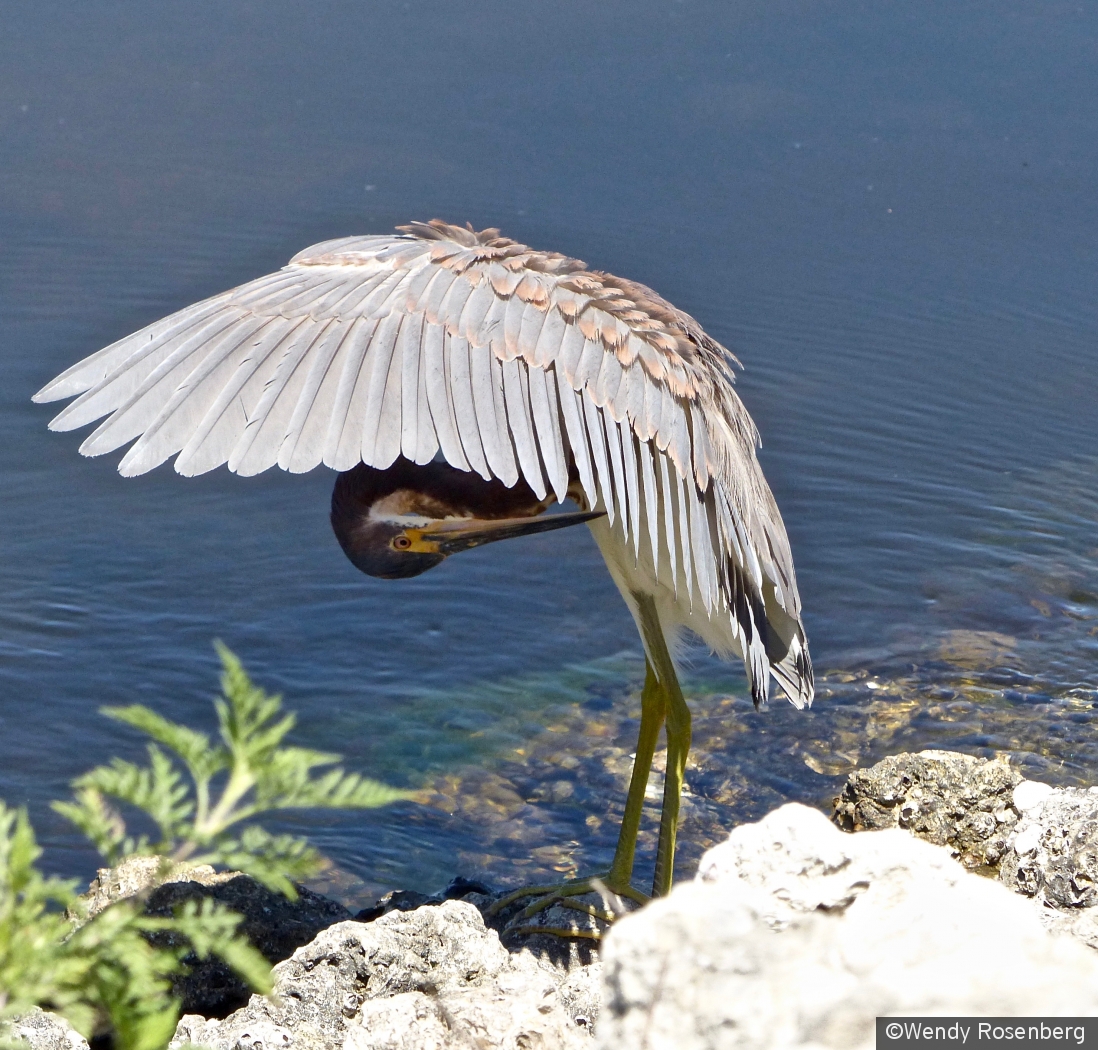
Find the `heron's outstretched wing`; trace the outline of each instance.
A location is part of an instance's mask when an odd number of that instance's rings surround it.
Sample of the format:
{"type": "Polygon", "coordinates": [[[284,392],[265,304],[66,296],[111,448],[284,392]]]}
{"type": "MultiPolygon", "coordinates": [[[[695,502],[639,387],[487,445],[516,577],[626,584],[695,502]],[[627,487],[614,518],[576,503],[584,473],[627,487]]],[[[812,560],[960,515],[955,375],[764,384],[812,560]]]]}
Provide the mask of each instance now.
{"type": "Polygon", "coordinates": [[[100,455],[133,441],[118,467],[124,475],[143,474],[176,453],[175,470],[192,476],[222,465],[247,476],[275,466],[301,473],[322,463],[342,471],[362,462],[385,469],[399,456],[424,464],[441,452],[450,465],[513,485],[522,476],[539,496],[566,497],[573,465],[590,506],[603,508],[639,558],[644,544],[660,578],[702,602],[709,616],[727,610],[744,652],[756,697],[764,695],[771,668],[795,704],[811,700],[812,677],[785,528],[756,458],[757,431],[732,387],[733,357],[690,318],[643,285],[585,269],[585,264],[555,253],[537,252],[488,230],[477,233],[437,221],[402,228],[403,235],[343,238],[299,252],[286,268],[173,314],[73,366],[34,396],[39,403],[80,395],[50,423],[53,430],[72,430],[108,416],[80,447],[85,455],[100,455]]]}

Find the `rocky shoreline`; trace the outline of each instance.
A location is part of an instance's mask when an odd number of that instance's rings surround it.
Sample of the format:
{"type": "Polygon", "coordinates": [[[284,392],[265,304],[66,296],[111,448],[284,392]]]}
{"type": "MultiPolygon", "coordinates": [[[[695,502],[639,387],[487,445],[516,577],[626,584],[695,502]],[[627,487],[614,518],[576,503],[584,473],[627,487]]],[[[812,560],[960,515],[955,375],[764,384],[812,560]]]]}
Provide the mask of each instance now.
{"type": "MultiPolygon", "coordinates": [[[[198,1044],[221,1050],[429,1050],[456,1046],[484,1050],[682,1048],[872,1047],[874,1017],[884,1014],[1003,1015],[1098,1013],[1098,789],[1059,789],[1024,779],[1004,761],[931,751],[890,757],[849,777],[829,819],[814,809],[792,803],[740,828],[703,857],[696,879],[614,925],[596,953],[589,935],[568,943],[545,935],[528,937],[503,929],[513,912],[493,916],[490,888],[458,879],[435,898],[400,890],[353,916],[342,905],[308,891],[292,904],[243,877],[200,871],[159,887],[149,897],[149,910],[164,910],[197,896],[214,896],[245,916],[245,932],[276,966],[274,997],[251,996],[220,963],[203,964],[180,987],[185,1012],[171,1046],[198,1044]]],[[[50,1015],[37,1013],[14,1026],[36,1050],[86,1050],[86,1042],[50,1015]]],[[[89,895],[95,908],[148,885],[139,862],[127,869],[101,872],[89,895]]],[[[587,934],[602,923],[572,911],[553,918],[575,918],[587,934]]]]}

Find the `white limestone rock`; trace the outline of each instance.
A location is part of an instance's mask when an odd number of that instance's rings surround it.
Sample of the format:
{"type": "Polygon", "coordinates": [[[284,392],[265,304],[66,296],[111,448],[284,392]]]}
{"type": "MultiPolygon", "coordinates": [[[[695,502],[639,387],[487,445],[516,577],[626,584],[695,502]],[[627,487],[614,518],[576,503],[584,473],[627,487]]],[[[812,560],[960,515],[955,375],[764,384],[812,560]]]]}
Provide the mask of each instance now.
{"type": "Polygon", "coordinates": [[[30,1050],[89,1050],[89,1044],[65,1019],[52,1013],[36,1008],[23,1015],[0,1023],[0,1042],[11,1040],[21,1040],[29,1045],[30,1050]]]}
{"type": "Polygon", "coordinates": [[[1039,782],[1023,781],[1014,788],[1014,805],[1021,817],[1009,838],[999,870],[999,879],[1007,886],[1031,900],[1044,927],[1051,932],[1073,936],[1093,949],[1098,949],[1098,789],[1058,788],[1039,782]]]}
{"type": "Polygon", "coordinates": [[[743,826],[703,858],[698,878],[615,926],[603,946],[603,1002],[596,1042],[605,1050],[730,1050],[734,1048],[871,1048],[874,1044],[874,1018],[879,1015],[929,1014],[952,1015],[1098,1014],[1098,958],[1071,939],[1047,935],[1029,903],[992,881],[966,872],[944,848],[921,841],[900,830],[844,834],[813,809],[790,803],[753,825],[743,826]]]}
{"type": "Polygon", "coordinates": [[[206,1020],[194,1015],[182,1018],[171,1046],[180,1047],[189,1042],[220,1050],[420,1050],[467,1045],[490,1050],[580,1050],[591,1047],[589,1018],[572,1016],[568,1006],[584,1001],[582,976],[566,973],[525,953],[512,954],[502,947],[495,932],[486,929],[479,911],[467,902],[451,901],[406,912],[394,911],[368,923],[349,921],[335,924],[274,969],[276,978],[273,1001],[254,995],[246,1006],[222,1020],[206,1020]]]}
{"type": "Polygon", "coordinates": [[[1043,805],[1050,795],[1056,790],[1053,786],[1039,782],[1022,780],[1013,788],[1013,806],[1021,813],[1025,814],[1043,805]]]}
{"type": "Polygon", "coordinates": [[[1098,906],[1098,791],[1076,788],[1054,788],[1045,784],[1023,781],[1014,788],[1015,806],[1023,813],[1007,842],[1007,848],[999,869],[999,877],[1009,887],[1051,908],[1073,911],[1098,906]]]}

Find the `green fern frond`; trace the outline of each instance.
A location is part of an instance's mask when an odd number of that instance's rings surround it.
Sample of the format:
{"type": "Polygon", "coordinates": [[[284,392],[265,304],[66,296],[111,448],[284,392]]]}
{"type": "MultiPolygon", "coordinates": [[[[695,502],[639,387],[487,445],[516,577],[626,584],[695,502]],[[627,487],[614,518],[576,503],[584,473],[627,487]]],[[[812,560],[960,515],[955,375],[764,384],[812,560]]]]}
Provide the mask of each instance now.
{"type": "Polygon", "coordinates": [[[106,716],[129,725],[143,732],[156,742],[174,752],[185,764],[193,776],[211,777],[229,766],[229,755],[223,747],[211,747],[209,737],[205,734],[166,719],[143,705],[132,705],[125,707],[105,707],[100,710],[106,716]]]}
{"type": "Polygon", "coordinates": [[[313,876],[321,867],[321,856],[304,839],[289,835],[273,835],[257,824],[245,827],[238,838],[221,838],[216,849],[205,855],[204,861],[231,870],[242,871],[269,888],[293,900],[298,896],[295,884],[313,876]]]}
{"type": "MultiPolygon", "coordinates": [[[[220,742],[138,705],[105,708],[103,713],[144,733],[149,739],[147,765],[116,759],[76,779],[73,799],[52,806],[81,830],[113,867],[129,855],[160,854],[165,872],[205,863],[246,873],[268,887],[296,898],[296,884],[318,871],[321,857],[302,837],[273,834],[251,821],[258,816],[290,808],[374,808],[412,795],[338,768],[339,756],[283,744],[296,722],[292,714],[283,714],[280,697],[268,695],[252,682],[238,659],[222,643],[215,643],[222,662],[222,696],[216,700],[220,742]],[[128,831],[124,813],[134,809],[156,825],[159,841],[128,831]]],[[[0,1020],[42,1004],[67,1018],[77,1031],[89,1036],[95,1026],[109,1020],[117,1050],[163,1050],[175,1029],[180,1008],[171,986],[186,954],[221,957],[258,992],[270,989],[270,969],[265,959],[238,933],[240,918],[211,900],[186,903],[171,919],[144,915],[144,894],[114,903],[77,926],[64,916],[80,909],[73,882],[44,878],[34,866],[41,852],[25,813],[0,806],[0,1020]]]]}
{"type": "Polygon", "coordinates": [[[51,808],[74,824],[92,843],[103,858],[112,866],[117,865],[123,857],[144,852],[145,841],[139,842],[126,835],[126,826],[121,814],[107,803],[103,795],[98,789],[88,786],[80,787],[74,784],[74,802],[55,801],[51,803],[51,808]]]}

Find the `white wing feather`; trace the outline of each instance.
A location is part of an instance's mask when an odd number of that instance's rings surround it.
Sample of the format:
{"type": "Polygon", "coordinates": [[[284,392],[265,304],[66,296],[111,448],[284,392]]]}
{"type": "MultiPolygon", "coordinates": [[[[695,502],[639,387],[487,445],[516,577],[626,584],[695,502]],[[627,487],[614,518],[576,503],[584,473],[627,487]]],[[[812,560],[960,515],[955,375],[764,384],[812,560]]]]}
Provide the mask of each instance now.
{"type": "Polygon", "coordinates": [[[545,498],[547,490],[538,452],[538,448],[530,402],[528,374],[521,361],[513,359],[501,365],[508,424],[524,479],[540,500],[545,498]]]}
{"type": "Polygon", "coordinates": [[[331,319],[316,327],[312,340],[300,339],[292,342],[280,359],[275,374],[267,384],[259,401],[228,461],[229,469],[244,476],[253,476],[274,466],[288,431],[291,418],[309,371],[307,361],[322,352],[323,341],[340,328],[339,322],[331,319]]]}
{"type": "Polygon", "coordinates": [[[284,440],[279,449],[278,465],[292,473],[301,473],[315,468],[320,463],[328,430],[324,407],[339,374],[339,362],[344,346],[351,337],[356,323],[368,323],[363,319],[356,319],[334,325],[312,354],[313,360],[290,421],[284,440]]]}
{"type": "Polygon", "coordinates": [[[423,337],[422,368],[425,374],[425,384],[430,415],[439,441],[440,449],[447,462],[461,470],[472,470],[461,446],[449,383],[446,342],[447,338],[446,330],[442,326],[426,323],[423,337]]]}
{"type": "Polygon", "coordinates": [[[457,421],[457,429],[464,455],[472,467],[482,477],[489,480],[492,476],[484,453],[483,442],[477,417],[472,383],[469,342],[460,336],[451,336],[447,333],[443,342],[447,351],[449,384],[451,402],[457,421]]]}
{"type": "Polygon", "coordinates": [[[576,392],[559,371],[555,367],[553,371],[557,384],[557,389],[569,447],[574,461],[586,501],[591,506],[595,506],[598,501],[598,491],[595,480],[593,463],[586,428],[581,413],[580,399],[582,395],[576,392]]]}

